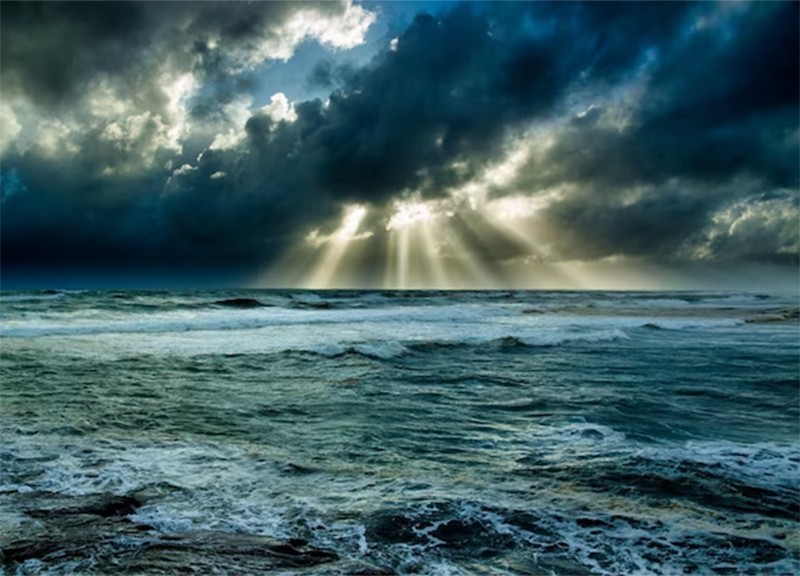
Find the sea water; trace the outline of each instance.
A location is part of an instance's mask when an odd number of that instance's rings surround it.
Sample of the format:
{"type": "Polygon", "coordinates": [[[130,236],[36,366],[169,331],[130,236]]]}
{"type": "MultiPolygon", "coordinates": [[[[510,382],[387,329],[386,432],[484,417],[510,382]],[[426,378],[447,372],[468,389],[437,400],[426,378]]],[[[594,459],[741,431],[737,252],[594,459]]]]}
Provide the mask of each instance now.
{"type": "MultiPolygon", "coordinates": [[[[798,297],[722,292],[240,291],[218,292],[3,292],[0,298],[0,520],[2,541],[23,538],[38,522],[26,513],[44,496],[128,495],[148,490],[149,498],[126,519],[161,534],[209,531],[303,539],[340,557],[400,573],[447,574],[793,574],[800,571],[800,418],[798,297]]],[[[110,558],[131,553],[131,541],[107,539],[83,551],[4,563],[6,573],[95,573],[97,554],[110,558]]],[[[336,564],[302,572],[336,573],[336,564]]]]}

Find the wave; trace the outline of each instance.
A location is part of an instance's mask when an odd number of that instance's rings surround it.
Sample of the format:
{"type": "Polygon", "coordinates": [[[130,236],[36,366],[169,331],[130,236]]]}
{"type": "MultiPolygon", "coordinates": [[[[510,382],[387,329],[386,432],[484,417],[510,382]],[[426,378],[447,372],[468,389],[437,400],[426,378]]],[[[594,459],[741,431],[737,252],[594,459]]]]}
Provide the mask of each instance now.
{"type": "Polygon", "coordinates": [[[772,443],[768,442],[745,444],[723,441],[693,441],[680,448],[664,449],[644,449],[638,455],[651,461],[668,463],[673,466],[680,463],[701,466],[719,476],[738,481],[742,484],[798,492],[797,479],[800,475],[800,445],[772,443]]]}
{"type": "Polygon", "coordinates": [[[797,500],[800,495],[797,479],[800,474],[800,444],[771,442],[747,443],[720,440],[690,441],[678,446],[666,447],[642,443],[613,428],[579,418],[575,421],[551,423],[546,420],[530,428],[524,438],[532,452],[517,461],[531,471],[547,467],[553,475],[562,467],[574,481],[603,482],[603,474],[629,474],[632,484],[641,483],[645,474],[697,476],[702,479],[716,479],[722,485],[735,485],[768,490],[778,493],[788,493],[797,500]],[[569,457],[580,456],[578,465],[569,457]]]}
{"type": "MultiPolygon", "coordinates": [[[[201,299],[170,300],[170,306],[185,305],[167,310],[131,309],[126,301],[125,309],[71,308],[64,310],[7,314],[0,324],[0,339],[33,339],[59,337],[59,353],[127,358],[130,354],[189,356],[238,354],[255,355],[290,353],[309,353],[330,358],[349,354],[387,361],[410,354],[447,353],[445,349],[470,348],[486,353],[501,350],[587,345],[607,346],[632,340],[651,338],[642,329],[683,330],[711,330],[738,326],[745,320],[719,317],[702,318],[596,315],[520,314],[528,305],[519,303],[486,305],[473,302],[443,305],[395,305],[370,308],[296,309],[284,295],[282,305],[272,305],[278,296],[268,295],[257,298],[233,297],[210,301],[204,293],[201,299]]],[[[313,303],[324,300],[300,293],[294,300],[313,303]]],[[[154,297],[144,294],[136,306],[148,304],[154,297]]]]}
{"type": "MultiPolygon", "coordinates": [[[[529,348],[557,346],[563,344],[577,342],[606,342],[618,340],[627,340],[631,338],[621,329],[611,329],[580,333],[561,332],[557,333],[545,333],[522,336],[505,336],[485,342],[498,348],[506,348],[525,347],[529,348]]],[[[479,343],[475,340],[465,340],[460,342],[444,343],[437,343],[441,345],[467,345],[479,343]]],[[[423,343],[422,346],[426,346],[430,343],[423,343]]]]}
{"type": "Polygon", "coordinates": [[[325,310],[333,308],[335,306],[328,300],[322,299],[318,294],[312,293],[302,293],[298,294],[290,294],[289,298],[291,301],[291,307],[299,309],[320,309],[325,310]]]}
{"type": "Polygon", "coordinates": [[[761,303],[775,298],[774,296],[766,294],[736,293],[719,293],[715,294],[703,294],[698,298],[698,302],[707,303],[733,305],[749,305],[761,303]]]}
{"type": "Polygon", "coordinates": [[[679,298],[618,298],[603,300],[592,300],[587,304],[591,307],[604,308],[625,308],[662,309],[685,308],[691,306],[691,302],[685,299],[679,298]]]}
{"type": "Polygon", "coordinates": [[[488,346],[503,348],[528,348],[547,347],[576,342],[602,342],[630,338],[620,330],[609,330],[602,333],[550,335],[539,338],[508,336],[490,340],[484,339],[470,339],[445,341],[439,340],[430,340],[403,342],[388,340],[359,343],[337,343],[281,350],[285,353],[310,353],[331,358],[352,354],[377,359],[390,359],[400,357],[410,353],[425,353],[438,350],[451,350],[459,348],[479,348],[488,346]]]}
{"type": "MultiPolygon", "coordinates": [[[[134,497],[144,504],[127,518],[165,533],[198,530],[256,533],[280,538],[303,537],[346,558],[369,559],[392,567],[399,573],[415,573],[435,565],[448,573],[464,574],[473,559],[495,559],[524,573],[677,574],[695,572],[697,567],[736,566],[736,573],[791,574],[799,568],[793,539],[785,537],[796,527],[794,517],[778,514],[782,496],[772,491],[754,492],[756,477],[770,471],[779,478],[797,478],[798,447],[778,444],[688,443],[678,448],[650,447],[638,450],[624,434],[606,426],[578,421],[559,426],[541,426],[536,447],[547,451],[551,461],[571,462],[562,488],[551,490],[554,473],[539,474],[536,486],[514,494],[480,483],[473,486],[436,475],[416,478],[401,470],[397,477],[365,478],[349,483],[351,475],[336,473],[327,460],[309,470],[304,461],[278,459],[260,444],[228,445],[221,442],[193,443],[163,440],[153,444],[104,443],[89,450],[78,444],[58,448],[58,455],[26,483],[0,486],[0,492],[90,496],[100,493],[134,497]],[[586,480],[615,482],[614,489],[586,490],[586,480]],[[318,492],[321,485],[331,497],[309,496],[309,488],[318,492]],[[758,498],[767,498],[765,505],[746,506],[758,498]],[[717,513],[730,507],[745,514],[717,513]],[[698,506],[718,509],[702,515],[698,506]],[[363,507],[364,497],[379,505],[363,507]],[[524,557],[526,563],[506,564],[524,557]],[[618,450],[629,449],[618,459],[618,450]]],[[[14,457],[40,457],[57,448],[32,438],[26,452],[17,449],[14,457]]]]}
{"type": "MultiPolygon", "coordinates": [[[[326,357],[336,357],[350,354],[383,360],[414,354],[440,353],[461,348],[471,348],[489,353],[493,350],[531,349],[561,346],[621,343],[638,337],[636,331],[643,326],[642,319],[556,318],[531,321],[509,309],[505,317],[499,317],[490,309],[453,306],[433,308],[420,307],[355,310],[302,310],[265,306],[234,308],[135,313],[103,312],[95,319],[83,313],[44,315],[35,320],[7,320],[0,325],[0,337],[22,339],[60,337],[59,346],[60,353],[122,357],[132,354],[192,356],[221,354],[254,355],[289,353],[308,353],[326,357]],[[96,340],[98,345],[86,346],[87,339],[96,340]]],[[[689,321],[670,319],[644,324],[669,330],[698,329],[737,325],[734,321],[708,320],[689,321]]]]}
{"type": "Polygon", "coordinates": [[[628,340],[630,337],[622,329],[610,329],[606,330],[599,330],[587,333],[569,333],[542,335],[520,338],[521,342],[526,346],[532,347],[547,346],[555,346],[566,343],[577,342],[606,342],[618,340],[628,340]]]}
{"type": "Polygon", "coordinates": [[[463,328],[475,323],[490,325],[499,317],[512,314],[513,310],[496,310],[491,308],[457,304],[437,306],[403,306],[380,308],[350,308],[322,310],[310,300],[311,306],[304,304],[297,307],[272,306],[260,300],[243,301],[237,299],[225,305],[214,302],[212,307],[203,309],[192,306],[184,309],[158,310],[102,310],[94,309],[76,310],[58,314],[34,315],[7,319],[0,328],[0,336],[21,337],[92,335],[111,333],[150,333],[260,329],[273,326],[320,325],[371,325],[383,332],[387,326],[405,327],[411,324],[429,326],[459,325],[463,328]]]}
{"type": "Polygon", "coordinates": [[[439,350],[451,350],[459,348],[479,348],[487,346],[505,348],[531,348],[556,346],[567,343],[578,342],[602,342],[629,338],[622,330],[610,330],[588,334],[568,334],[543,336],[539,338],[510,336],[493,339],[433,340],[419,340],[403,342],[392,340],[375,341],[362,343],[338,343],[282,350],[289,354],[293,352],[310,353],[332,358],[351,354],[380,359],[396,358],[413,352],[424,353],[439,350]]]}
{"type": "Polygon", "coordinates": [[[247,298],[240,297],[234,298],[222,299],[214,301],[213,304],[220,306],[238,309],[249,309],[270,306],[254,298],[247,298]]]}
{"type": "Polygon", "coordinates": [[[672,331],[702,329],[734,327],[747,323],[747,320],[736,318],[702,319],[668,318],[653,318],[644,323],[639,325],[639,327],[654,330],[674,330],[672,331]]]}
{"type": "Polygon", "coordinates": [[[368,358],[381,359],[390,359],[405,355],[411,350],[398,342],[389,340],[376,342],[353,344],[327,344],[294,349],[283,350],[282,352],[287,353],[299,352],[304,353],[310,353],[330,358],[338,357],[350,354],[363,356],[368,358]]]}
{"type": "Polygon", "coordinates": [[[23,302],[32,301],[41,301],[56,300],[64,297],[67,295],[62,292],[47,292],[49,293],[29,294],[0,296],[0,304],[5,303],[23,302]]]}
{"type": "Polygon", "coordinates": [[[795,573],[798,563],[787,544],[773,538],[769,532],[753,532],[735,522],[709,530],[695,528],[661,509],[619,507],[608,511],[594,503],[571,510],[542,502],[537,509],[513,508],[480,500],[448,499],[374,512],[365,523],[368,540],[397,551],[401,560],[401,568],[427,564],[436,558],[437,574],[464,574],[463,564],[453,564],[447,550],[465,550],[500,556],[506,551],[523,549],[529,553],[535,566],[527,565],[523,573],[596,574],[682,574],[696,571],[698,566],[735,566],[738,573],[778,574],[795,573]]]}

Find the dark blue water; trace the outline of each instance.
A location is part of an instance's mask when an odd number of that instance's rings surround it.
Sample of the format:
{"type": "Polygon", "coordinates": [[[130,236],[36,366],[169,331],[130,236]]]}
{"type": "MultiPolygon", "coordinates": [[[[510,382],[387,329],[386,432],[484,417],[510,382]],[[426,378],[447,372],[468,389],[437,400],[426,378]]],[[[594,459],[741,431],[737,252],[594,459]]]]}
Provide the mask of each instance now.
{"type": "MultiPolygon", "coordinates": [[[[302,573],[347,573],[346,562],[364,562],[400,573],[449,574],[714,574],[792,574],[800,570],[800,407],[797,297],[725,293],[455,292],[160,292],[4,293],[0,299],[0,367],[2,430],[0,485],[3,543],[36,531],[38,520],[27,513],[41,497],[148,493],[148,499],[125,519],[160,535],[202,530],[302,539],[339,555],[341,561],[302,573]]],[[[97,573],[96,558],[135,553],[138,540],[121,536],[82,551],[5,562],[5,573],[97,573]]]]}

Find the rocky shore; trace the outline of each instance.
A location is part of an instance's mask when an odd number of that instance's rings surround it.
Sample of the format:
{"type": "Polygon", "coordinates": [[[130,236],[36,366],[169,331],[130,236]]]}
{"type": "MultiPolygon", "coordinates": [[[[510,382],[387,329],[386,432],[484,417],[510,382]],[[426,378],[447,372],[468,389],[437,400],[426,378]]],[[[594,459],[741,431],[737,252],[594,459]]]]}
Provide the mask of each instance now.
{"type": "Polygon", "coordinates": [[[281,540],[260,535],[213,531],[161,532],[148,525],[134,522],[129,518],[143,502],[135,495],[114,495],[108,494],[79,497],[50,494],[4,494],[4,499],[16,500],[14,508],[25,510],[16,531],[0,533],[3,567],[7,573],[36,574],[46,567],[56,567],[57,572],[100,574],[210,574],[247,575],[276,570],[304,571],[313,567],[325,567],[322,574],[392,574],[380,568],[342,560],[333,552],[312,547],[306,541],[298,539],[281,540]]]}

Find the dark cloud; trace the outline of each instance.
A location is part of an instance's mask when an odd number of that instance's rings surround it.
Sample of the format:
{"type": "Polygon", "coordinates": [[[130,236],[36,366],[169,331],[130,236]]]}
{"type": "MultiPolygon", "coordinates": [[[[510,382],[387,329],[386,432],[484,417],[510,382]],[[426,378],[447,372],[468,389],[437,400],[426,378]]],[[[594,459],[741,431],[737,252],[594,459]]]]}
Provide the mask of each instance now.
{"type": "Polygon", "coordinates": [[[322,16],[340,14],[343,5],[337,2],[284,2],[168,1],[160,2],[114,1],[82,2],[54,1],[50,2],[7,2],[2,5],[0,24],[0,47],[2,51],[2,81],[4,94],[8,96],[20,94],[45,106],[68,105],[81,96],[91,81],[102,78],[121,83],[130,91],[150,91],[162,81],[158,72],[165,63],[182,70],[191,69],[202,79],[209,81],[208,90],[225,101],[232,91],[251,89],[252,78],[242,79],[232,78],[243,68],[260,62],[269,52],[263,54],[265,45],[282,46],[282,24],[300,9],[322,16]],[[227,83],[233,86],[218,86],[227,83]]]}
{"type": "MultiPolygon", "coordinates": [[[[3,226],[0,230],[4,266],[169,266],[255,269],[278,256],[312,227],[335,227],[344,203],[364,202],[378,208],[406,195],[440,200],[502,158],[512,138],[526,139],[532,127],[545,131],[550,140],[509,183],[490,186],[492,196],[564,189],[539,215],[539,230],[557,258],[594,259],[621,255],[662,262],[712,258],[727,262],[750,261],[797,262],[797,249],[788,214],[797,212],[798,160],[798,52],[798,3],[786,2],[741,5],[708,3],[499,3],[450,5],[436,14],[421,13],[365,66],[338,66],[326,59],[313,68],[309,83],[332,90],[328,99],[294,103],[292,122],[264,110],[251,112],[239,141],[208,149],[215,135],[231,127],[230,106],[259,86],[251,67],[269,42],[281,43],[280,24],[301,8],[340,14],[339,3],[2,3],[2,81],[4,98],[23,98],[40,110],[71,110],[84,125],[69,135],[79,152],[52,154],[35,145],[5,154],[2,170],[3,226]],[[98,78],[123,88],[135,105],[113,128],[92,118],[81,99],[98,78]],[[175,113],[162,86],[164,75],[192,72],[200,87],[187,103],[187,128],[176,137],[164,123],[175,113]]],[[[449,221],[461,244],[501,277],[500,262],[529,254],[531,247],[464,210],[449,221]]],[[[386,242],[379,232],[374,245],[386,242]]]]}
{"type": "Polygon", "coordinates": [[[580,71],[583,60],[569,49],[567,39],[514,34],[507,38],[495,36],[491,31],[495,16],[479,13],[466,4],[436,17],[421,13],[397,40],[396,49],[384,52],[369,66],[359,69],[333,71],[324,63],[312,75],[317,82],[331,83],[334,72],[343,79],[342,86],[331,94],[329,105],[317,113],[318,126],[303,125],[301,161],[309,157],[316,165],[322,185],[339,198],[381,201],[404,190],[420,190],[435,196],[499,154],[505,136],[522,123],[551,114],[558,100],[580,71]],[[453,163],[464,162],[472,169],[453,171],[453,163]]]}
{"type": "Polygon", "coordinates": [[[710,211],[718,204],[725,191],[698,190],[695,186],[676,180],[658,187],[644,189],[632,200],[599,188],[587,187],[549,208],[547,220],[551,235],[556,238],[562,256],[568,259],[594,259],[620,255],[652,258],[662,262],[675,259],[685,241],[703,227],[710,211]]]}
{"type": "Polygon", "coordinates": [[[147,13],[149,3],[129,2],[104,2],[88,3],[66,2],[5,2],[0,9],[0,50],[2,54],[2,81],[4,96],[22,93],[39,103],[53,105],[72,98],[92,76],[102,73],[118,74],[138,63],[139,56],[152,39],[154,31],[147,13]]]}
{"type": "Polygon", "coordinates": [[[317,63],[314,67],[308,79],[308,83],[312,86],[317,86],[325,88],[331,88],[334,83],[334,75],[335,73],[333,65],[329,60],[324,60],[317,63]]]}
{"type": "Polygon", "coordinates": [[[705,246],[718,262],[738,262],[745,260],[752,262],[792,266],[797,267],[800,263],[798,248],[800,241],[800,197],[796,194],[785,193],[768,198],[760,197],[752,197],[724,211],[715,223],[706,230],[705,246]]]}
{"type": "MultiPolygon", "coordinates": [[[[669,42],[652,65],[639,107],[632,110],[624,128],[609,121],[609,111],[600,106],[573,120],[560,132],[549,152],[528,167],[518,184],[534,189],[569,183],[575,191],[549,209],[549,223],[565,257],[580,259],[621,255],[644,256],[672,259],[684,256],[678,249],[701,235],[715,213],[753,194],[753,185],[741,186],[742,178],[754,180],[761,191],[798,188],[798,104],[800,100],[800,69],[797,52],[779,47],[798,44],[798,6],[795,2],[752,5],[747,13],[727,24],[727,31],[712,27],[669,42]],[[647,193],[631,194],[638,187],[646,187],[647,193]]],[[[724,258],[763,261],[765,252],[732,249],[728,242],[724,258]]]]}

